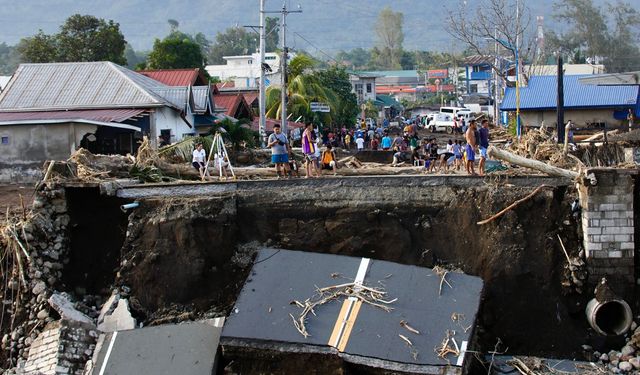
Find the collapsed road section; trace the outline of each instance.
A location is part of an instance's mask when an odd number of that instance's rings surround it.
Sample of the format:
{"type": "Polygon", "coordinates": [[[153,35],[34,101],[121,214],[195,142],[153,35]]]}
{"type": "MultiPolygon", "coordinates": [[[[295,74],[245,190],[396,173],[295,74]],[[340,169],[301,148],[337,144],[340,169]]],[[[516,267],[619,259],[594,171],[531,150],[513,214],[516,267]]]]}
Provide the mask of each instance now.
{"type": "Polygon", "coordinates": [[[233,363],[229,365],[233,373],[259,373],[265,369],[274,371],[306,368],[305,362],[311,360],[322,365],[329,374],[344,371],[340,360],[330,358],[335,356],[351,364],[352,368],[379,369],[409,373],[440,373],[461,374],[463,367],[472,360],[466,349],[476,350],[471,344],[482,291],[482,282],[479,278],[456,273],[436,273],[429,269],[376,260],[274,249],[264,249],[259,251],[248,280],[241,292],[226,324],[221,339],[224,356],[233,363]]]}
{"type": "MultiPolygon", "coordinates": [[[[6,368],[35,369],[44,373],[99,371],[113,336],[114,347],[124,351],[124,332],[229,316],[216,371],[296,372],[273,368],[269,352],[253,350],[272,335],[293,335],[279,338],[289,351],[278,351],[283,363],[300,363],[295,350],[300,342],[318,341],[333,354],[319,362],[301,362],[346,372],[389,371],[419,372],[431,367],[473,373],[477,356],[466,356],[458,369],[458,357],[448,352],[466,340],[474,352],[519,355],[597,360],[605,353],[619,362],[634,363],[636,343],[619,352],[612,352],[640,339],[634,322],[608,308],[597,309],[595,320],[607,336],[590,327],[585,311],[602,276],[607,278],[618,299],[626,301],[633,313],[638,311],[634,282],[633,251],[628,251],[631,235],[585,234],[583,229],[612,228],[615,222],[595,223],[595,215],[631,215],[624,222],[635,230],[637,204],[611,202],[616,188],[607,186],[606,171],[592,171],[597,184],[578,192],[571,180],[537,176],[496,178],[481,180],[459,176],[402,176],[339,178],[298,181],[244,181],[208,184],[147,185],[120,187],[115,183],[44,182],[38,189],[32,210],[8,220],[4,227],[5,261],[2,330],[3,359],[6,368]],[[455,293],[476,290],[456,283],[463,273],[481,278],[484,288],[472,300],[470,311],[429,311],[421,305],[425,314],[398,316],[362,302],[349,338],[344,340],[345,324],[329,344],[343,305],[348,322],[357,306],[347,297],[312,309],[300,325],[300,315],[319,289],[354,282],[363,258],[372,260],[362,286],[374,288],[367,300],[402,312],[406,301],[419,302],[416,296],[429,290],[428,307],[455,293]],[[298,250],[304,264],[321,253],[345,256],[359,264],[343,270],[349,261],[334,262],[313,282],[311,269],[303,280],[288,279],[297,267],[279,267],[281,286],[265,291],[262,268],[267,265],[264,247],[282,249],[274,258],[298,250]],[[237,324],[256,321],[243,307],[252,295],[296,288],[306,283],[309,288],[280,297],[263,319],[283,307],[283,331],[270,332],[264,322],[233,345],[225,339],[239,339],[237,324]],[[357,337],[383,328],[393,316],[395,335],[379,345],[357,345],[357,337]],[[72,355],[58,349],[76,338],[83,343],[72,355]],[[442,326],[442,332],[428,332],[436,315],[454,327],[442,326]],[[377,264],[400,267],[399,271],[373,273],[377,264]],[[424,282],[402,279],[413,272],[426,276],[424,282]],[[65,292],[65,314],[57,309],[60,292],[65,292]],[[463,314],[469,323],[454,321],[453,312],[463,314]],[[359,332],[358,320],[376,328],[359,332]],[[614,263],[625,266],[625,272],[611,272],[614,263]],[[265,366],[243,367],[247,359],[265,366]],[[374,351],[386,347],[389,357],[374,351]],[[340,280],[336,273],[353,280],[340,280]],[[584,204],[584,213],[575,203],[584,204]]],[[[634,174],[625,174],[613,181],[626,181],[625,189],[637,190],[634,174]]],[[[109,357],[105,370],[118,368],[121,355],[109,357]]],[[[333,292],[350,293],[347,286],[333,292]]]]}

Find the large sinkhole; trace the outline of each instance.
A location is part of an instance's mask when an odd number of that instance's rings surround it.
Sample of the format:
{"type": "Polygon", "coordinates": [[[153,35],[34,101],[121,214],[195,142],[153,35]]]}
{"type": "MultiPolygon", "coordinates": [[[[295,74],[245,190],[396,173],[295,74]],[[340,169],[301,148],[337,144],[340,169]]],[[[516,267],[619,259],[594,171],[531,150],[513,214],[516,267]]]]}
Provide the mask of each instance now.
{"type": "Polygon", "coordinates": [[[216,196],[156,198],[138,199],[141,205],[124,215],[120,210],[121,199],[101,197],[92,189],[67,189],[72,221],[72,257],[65,273],[65,283],[98,293],[114,282],[130,287],[136,310],[143,319],[176,304],[202,311],[230,312],[244,282],[250,280],[251,250],[263,244],[286,249],[366,257],[428,267],[441,263],[458,267],[465,273],[482,277],[485,283],[485,293],[479,316],[478,333],[480,348],[492,351],[498,338],[509,347],[509,353],[558,357],[575,356],[586,339],[587,328],[582,297],[562,295],[560,283],[564,258],[555,234],[561,233],[567,247],[577,248],[578,240],[568,204],[574,199],[563,185],[536,196],[489,225],[475,224],[529,193],[535,186],[496,189],[470,181],[463,186],[434,185],[413,187],[398,180],[387,179],[381,182],[360,181],[332,185],[325,181],[265,183],[258,187],[216,196]]]}

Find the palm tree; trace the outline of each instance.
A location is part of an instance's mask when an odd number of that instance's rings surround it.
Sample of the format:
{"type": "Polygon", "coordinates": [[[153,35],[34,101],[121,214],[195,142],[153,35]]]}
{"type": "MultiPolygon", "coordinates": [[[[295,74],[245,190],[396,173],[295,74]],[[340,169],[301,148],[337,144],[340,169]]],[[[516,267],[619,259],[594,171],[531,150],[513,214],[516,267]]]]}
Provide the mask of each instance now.
{"type": "Polygon", "coordinates": [[[234,121],[228,118],[226,118],[214,124],[212,128],[210,129],[209,134],[214,134],[219,131],[221,132],[224,140],[231,143],[234,151],[239,151],[243,144],[247,147],[254,147],[257,143],[258,133],[250,128],[248,120],[244,119],[234,121]]]}
{"type": "MultiPolygon", "coordinates": [[[[289,80],[287,90],[288,99],[287,112],[291,114],[294,119],[300,117],[305,121],[310,121],[316,118],[324,123],[332,123],[332,115],[339,106],[339,101],[336,94],[331,90],[322,86],[316,77],[306,72],[315,65],[313,59],[305,55],[298,55],[292,59],[289,68],[289,80]],[[321,113],[317,114],[310,111],[310,102],[320,102],[328,104],[332,111],[331,113],[321,113]]],[[[279,119],[281,111],[281,87],[268,87],[266,94],[266,116],[270,118],[279,119]]]]}

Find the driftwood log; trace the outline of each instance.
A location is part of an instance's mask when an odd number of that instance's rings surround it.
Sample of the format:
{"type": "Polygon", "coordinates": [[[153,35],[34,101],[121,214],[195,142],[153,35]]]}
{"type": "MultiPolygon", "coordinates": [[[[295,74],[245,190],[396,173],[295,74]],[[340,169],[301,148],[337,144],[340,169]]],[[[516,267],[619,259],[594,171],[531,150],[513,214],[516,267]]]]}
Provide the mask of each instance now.
{"type": "Polygon", "coordinates": [[[538,161],[522,157],[506,151],[497,149],[495,146],[490,146],[488,150],[488,155],[492,158],[499,159],[513,164],[532,169],[537,170],[552,176],[566,177],[567,178],[574,179],[578,177],[580,173],[564,169],[551,166],[543,162],[538,161]]]}
{"type": "Polygon", "coordinates": [[[484,220],[477,222],[477,225],[483,225],[491,222],[499,218],[505,214],[509,211],[515,208],[521,204],[529,200],[541,191],[546,188],[553,188],[552,186],[546,185],[541,185],[532,192],[526,196],[514,202],[502,210],[488,218],[484,220]]]}

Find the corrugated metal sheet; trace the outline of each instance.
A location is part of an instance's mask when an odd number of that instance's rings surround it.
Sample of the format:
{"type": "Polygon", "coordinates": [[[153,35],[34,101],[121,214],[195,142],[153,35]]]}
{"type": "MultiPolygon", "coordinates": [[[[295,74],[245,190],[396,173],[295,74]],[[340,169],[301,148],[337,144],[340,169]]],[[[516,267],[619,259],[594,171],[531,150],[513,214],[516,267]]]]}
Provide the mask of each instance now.
{"type": "Polygon", "coordinates": [[[171,70],[158,70],[138,71],[138,73],[160,82],[169,86],[194,86],[199,74],[199,69],[173,69],[171,70]]]}
{"type": "Polygon", "coordinates": [[[0,110],[30,110],[69,109],[110,107],[148,107],[168,104],[164,99],[156,94],[152,88],[163,85],[154,80],[109,62],[81,62],[77,63],[21,64],[6,89],[0,96],[0,110]]]}
{"type": "Polygon", "coordinates": [[[230,94],[221,93],[214,96],[214,102],[215,106],[219,109],[224,108],[227,115],[233,117],[235,114],[242,99],[242,94],[234,94],[236,93],[230,94]]]}
{"type": "Polygon", "coordinates": [[[190,97],[189,92],[190,87],[174,87],[166,86],[164,87],[157,87],[152,89],[155,93],[174,105],[176,107],[186,112],[190,97]]]}
{"type": "MultiPolygon", "coordinates": [[[[581,75],[564,76],[564,103],[566,108],[578,108],[601,107],[607,108],[626,107],[632,107],[638,105],[638,96],[639,90],[638,86],[603,86],[582,84],[578,79],[589,76],[581,75]]],[[[528,87],[520,87],[520,109],[549,109],[557,107],[557,76],[532,76],[528,83],[528,87]]],[[[508,88],[500,110],[507,111],[512,111],[516,109],[515,88],[508,88]]]]}
{"type": "Polygon", "coordinates": [[[204,112],[208,110],[213,111],[213,106],[211,102],[210,90],[210,86],[193,86],[192,89],[193,97],[195,106],[194,110],[199,113],[204,112]]]}
{"type": "Polygon", "coordinates": [[[47,111],[25,112],[0,112],[0,122],[50,120],[77,120],[81,119],[86,120],[104,122],[121,122],[145,112],[145,109],[114,109],[112,110],[87,110],[65,111],[47,111]]]}

